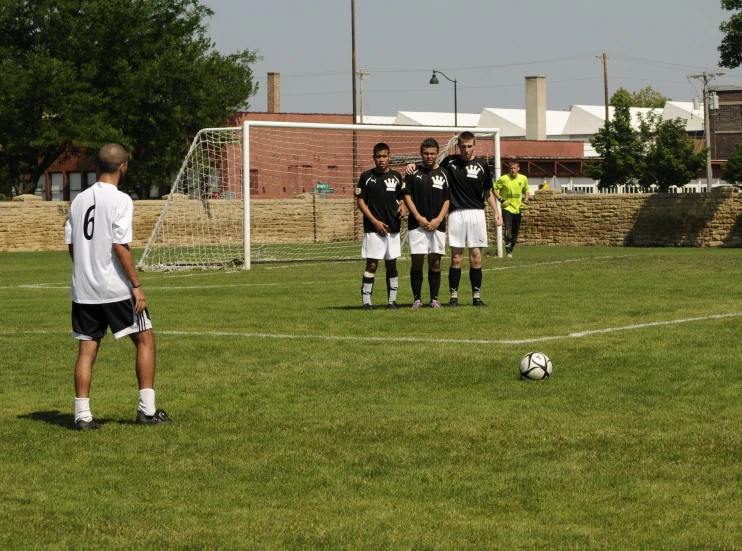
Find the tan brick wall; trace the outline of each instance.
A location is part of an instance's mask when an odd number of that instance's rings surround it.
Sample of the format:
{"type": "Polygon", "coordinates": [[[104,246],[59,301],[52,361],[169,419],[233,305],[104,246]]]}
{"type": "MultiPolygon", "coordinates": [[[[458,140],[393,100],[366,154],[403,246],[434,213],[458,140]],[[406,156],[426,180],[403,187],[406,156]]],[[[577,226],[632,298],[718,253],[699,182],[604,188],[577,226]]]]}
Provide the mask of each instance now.
{"type": "MultiPolygon", "coordinates": [[[[732,188],[718,188],[710,194],[566,195],[550,191],[539,191],[524,214],[520,242],[525,245],[670,246],[742,247],[742,196],[732,188]]],[[[261,200],[251,202],[254,242],[323,242],[346,239],[350,236],[361,237],[360,216],[350,199],[312,200],[310,196],[291,200],[261,200]]],[[[0,251],[64,250],[63,231],[70,203],[41,201],[37,196],[23,196],[13,203],[0,203],[0,251]]],[[[137,201],[134,210],[134,248],[145,247],[165,201],[137,201]]],[[[233,201],[212,201],[209,207],[211,217],[231,219],[229,240],[241,242],[241,207],[233,201]]],[[[203,203],[180,200],[171,204],[183,217],[194,221],[205,220],[203,203]]],[[[195,228],[182,229],[170,233],[174,240],[195,228]]]]}

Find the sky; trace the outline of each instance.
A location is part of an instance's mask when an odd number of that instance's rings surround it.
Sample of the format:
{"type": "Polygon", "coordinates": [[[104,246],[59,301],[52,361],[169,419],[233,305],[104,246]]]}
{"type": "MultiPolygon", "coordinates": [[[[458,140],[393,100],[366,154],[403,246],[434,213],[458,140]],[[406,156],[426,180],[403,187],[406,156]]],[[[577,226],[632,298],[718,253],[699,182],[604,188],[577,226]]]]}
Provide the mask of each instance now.
{"type": "MultiPolygon", "coordinates": [[[[525,108],[525,76],[546,76],[548,110],[567,110],[574,104],[604,105],[603,64],[596,56],[607,53],[609,95],[621,86],[632,92],[648,86],[677,101],[690,101],[702,92],[702,83],[687,76],[705,71],[727,73],[711,84],[742,85],[742,69],[728,70],[719,68],[720,23],[733,14],[722,9],[719,1],[661,0],[524,0],[519,3],[494,0],[356,0],[355,11],[357,68],[371,73],[364,78],[364,115],[393,116],[399,111],[454,112],[454,85],[440,76],[438,85],[428,84],[434,69],[457,81],[457,112],[480,114],[484,108],[525,108]]],[[[207,31],[217,50],[225,54],[256,49],[263,58],[252,67],[260,90],[250,100],[250,111],[267,111],[267,71],[281,73],[281,111],[300,113],[352,113],[352,71],[351,0],[271,0],[201,0],[214,11],[207,31]]]]}

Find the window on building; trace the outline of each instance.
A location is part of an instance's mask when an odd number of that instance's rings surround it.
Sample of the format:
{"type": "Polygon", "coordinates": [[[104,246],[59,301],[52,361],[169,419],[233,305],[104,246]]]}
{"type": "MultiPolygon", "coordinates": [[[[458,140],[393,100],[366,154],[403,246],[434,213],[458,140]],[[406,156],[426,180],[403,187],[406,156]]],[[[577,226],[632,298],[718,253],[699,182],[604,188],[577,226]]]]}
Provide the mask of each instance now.
{"type": "Polygon", "coordinates": [[[43,175],[39,178],[35,192],[35,195],[41,196],[44,201],[46,198],[46,175],[43,175]]]}
{"type": "Polygon", "coordinates": [[[63,179],[64,181],[63,173],[50,173],[51,181],[51,189],[52,201],[64,201],[63,192],[63,179]]]}
{"type": "Polygon", "coordinates": [[[742,132],[742,105],[720,105],[718,113],[718,119],[717,132],[742,132]]]}
{"type": "Polygon", "coordinates": [[[68,173],[69,189],[69,201],[73,201],[76,196],[82,191],[82,173],[68,173]]]}

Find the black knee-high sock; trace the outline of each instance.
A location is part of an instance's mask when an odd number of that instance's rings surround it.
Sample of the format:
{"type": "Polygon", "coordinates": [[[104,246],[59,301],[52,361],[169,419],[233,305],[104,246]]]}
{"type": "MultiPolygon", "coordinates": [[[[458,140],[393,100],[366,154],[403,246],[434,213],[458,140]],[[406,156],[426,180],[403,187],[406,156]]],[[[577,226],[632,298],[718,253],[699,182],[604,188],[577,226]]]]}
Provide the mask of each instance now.
{"type": "Polygon", "coordinates": [[[451,298],[457,298],[457,294],[460,282],[461,276],[461,268],[450,268],[448,277],[449,279],[449,285],[451,296],[451,298]]]}
{"type": "Polygon", "coordinates": [[[396,301],[396,299],[398,288],[398,271],[394,270],[393,272],[387,272],[386,277],[387,288],[388,294],[388,303],[392,303],[396,301]]]}
{"type": "Polygon", "coordinates": [[[431,301],[438,300],[439,293],[441,280],[441,272],[429,270],[428,275],[430,291],[430,295],[431,301]]]}
{"type": "Polygon", "coordinates": [[[480,298],[480,294],[482,282],[482,268],[476,269],[471,268],[469,274],[470,280],[472,288],[473,296],[475,298],[480,298]]]}
{"type": "Polygon", "coordinates": [[[423,281],[423,273],[421,269],[416,271],[410,270],[410,278],[411,284],[414,300],[421,300],[421,293],[423,281]]]}

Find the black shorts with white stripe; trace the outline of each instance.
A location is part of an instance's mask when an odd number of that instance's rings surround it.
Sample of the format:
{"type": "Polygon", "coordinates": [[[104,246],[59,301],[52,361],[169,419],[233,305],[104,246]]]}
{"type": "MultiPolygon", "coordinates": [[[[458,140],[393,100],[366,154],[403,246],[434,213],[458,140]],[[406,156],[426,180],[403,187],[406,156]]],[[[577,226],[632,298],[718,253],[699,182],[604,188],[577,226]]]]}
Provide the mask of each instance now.
{"type": "Polygon", "coordinates": [[[152,328],[152,323],[146,308],[140,313],[135,313],[135,302],[130,299],[112,303],[94,304],[72,303],[72,337],[81,340],[97,340],[102,338],[106,335],[108,326],[116,339],[128,335],[142,332],[152,328]]]}

